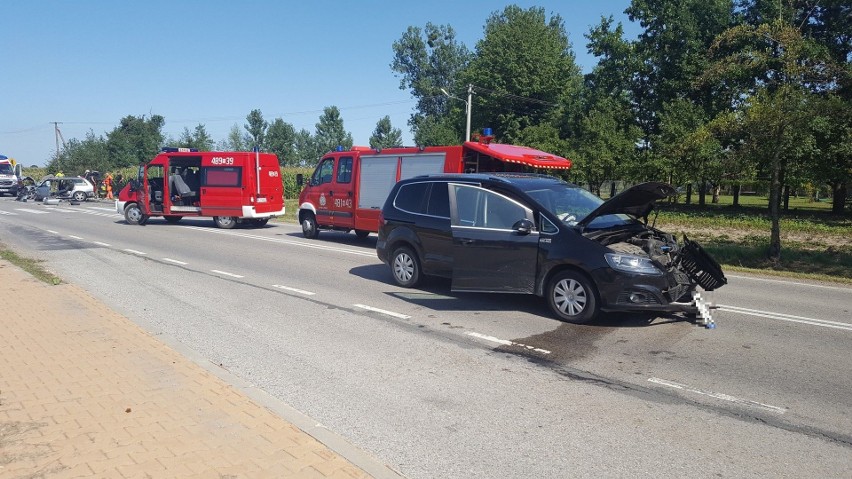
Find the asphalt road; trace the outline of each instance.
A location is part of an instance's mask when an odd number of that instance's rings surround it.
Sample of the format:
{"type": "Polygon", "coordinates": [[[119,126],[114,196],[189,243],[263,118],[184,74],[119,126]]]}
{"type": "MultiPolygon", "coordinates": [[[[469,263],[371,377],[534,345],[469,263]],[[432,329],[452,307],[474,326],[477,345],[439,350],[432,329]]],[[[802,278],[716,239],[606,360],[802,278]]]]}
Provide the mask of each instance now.
{"type": "Polygon", "coordinates": [[[451,294],[448,281],[432,279],[419,291],[395,287],[388,270],[375,256],[375,235],[360,242],[354,235],[323,231],[318,240],[304,240],[297,226],[273,223],[260,229],[219,230],[208,219],[184,220],[174,226],[154,218],[144,227],[127,225],[108,202],[48,206],[1,198],[0,203],[0,240],[23,254],[46,260],[46,266],[65,280],[73,282],[155,334],[167,335],[298,409],[412,478],[625,476],[630,477],[849,477],[852,473],[852,288],[826,283],[797,282],[729,273],[729,284],[707,297],[721,308],[714,313],[718,328],[710,331],[676,317],[606,316],[598,325],[576,326],[552,320],[542,299],[531,296],[451,294]]]}

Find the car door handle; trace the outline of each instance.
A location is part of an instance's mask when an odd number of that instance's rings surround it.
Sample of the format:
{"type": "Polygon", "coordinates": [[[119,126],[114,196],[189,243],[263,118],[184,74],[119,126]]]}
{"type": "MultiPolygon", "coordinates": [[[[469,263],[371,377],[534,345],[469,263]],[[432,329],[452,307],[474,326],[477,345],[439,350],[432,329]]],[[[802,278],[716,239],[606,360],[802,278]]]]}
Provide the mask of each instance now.
{"type": "Polygon", "coordinates": [[[334,196],[334,192],[333,191],[329,191],[329,196],[334,196]]]}
{"type": "Polygon", "coordinates": [[[461,239],[460,242],[463,246],[466,246],[474,244],[477,241],[473,239],[461,239]]]}

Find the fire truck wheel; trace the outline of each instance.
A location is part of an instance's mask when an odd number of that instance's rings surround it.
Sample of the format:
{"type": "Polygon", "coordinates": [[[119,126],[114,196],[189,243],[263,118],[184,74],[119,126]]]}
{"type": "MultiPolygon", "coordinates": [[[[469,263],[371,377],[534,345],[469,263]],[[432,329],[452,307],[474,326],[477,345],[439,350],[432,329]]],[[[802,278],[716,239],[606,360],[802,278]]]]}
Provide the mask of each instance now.
{"type": "Polygon", "coordinates": [[[308,213],[304,215],[302,223],[303,234],[305,238],[314,239],[318,237],[319,231],[317,223],[315,217],[312,213],[308,213]]]}
{"type": "Polygon", "coordinates": [[[143,216],[140,208],[136,203],[132,203],[127,206],[124,211],[125,220],[129,224],[134,225],[138,225],[143,216]]]}
{"type": "Polygon", "coordinates": [[[358,239],[362,239],[366,238],[369,234],[370,232],[366,230],[355,230],[355,234],[358,239]]]}
{"type": "Polygon", "coordinates": [[[169,215],[167,215],[163,218],[169,223],[176,223],[181,220],[182,216],[169,215]]]}
{"type": "Polygon", "coordinates": [[[236,217],[226,216],[214,216],[213,220],[216,226],[222,229],[232,229],[236,226],[237,222],[236,217]]]}
{"type": "Polygon", "coordinates": [[[257,227],[262,227],[264,226],[268,223],[269,219],[267,218],[263,218],[261,219],[257,219],[253,220],[253,225],[257,227]]]}
{"type": "Polygon", "coordinates": [[[416,254],[409,248],[404,246],[396,249],[393,254],[391,264],[391,268],[394,279],[398,285],[408,288],[414,287],[421,281],[421,271],[420,262],[416,254]]]}

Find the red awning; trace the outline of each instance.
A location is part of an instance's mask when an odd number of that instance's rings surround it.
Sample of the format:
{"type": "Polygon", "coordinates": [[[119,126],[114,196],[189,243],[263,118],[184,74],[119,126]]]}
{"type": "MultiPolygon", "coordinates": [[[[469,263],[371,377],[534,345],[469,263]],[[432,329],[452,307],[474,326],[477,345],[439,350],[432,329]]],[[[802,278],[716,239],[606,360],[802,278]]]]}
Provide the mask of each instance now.
{"type": "Polygon", "coordinates": [[[532,148],[507,144],[471,142],[465,142],[464,146],[478,152],[506,162],[523,164],[534,168],[549,169],[569,169],[572,165],[571,160],[549,153],[532,148]]]}

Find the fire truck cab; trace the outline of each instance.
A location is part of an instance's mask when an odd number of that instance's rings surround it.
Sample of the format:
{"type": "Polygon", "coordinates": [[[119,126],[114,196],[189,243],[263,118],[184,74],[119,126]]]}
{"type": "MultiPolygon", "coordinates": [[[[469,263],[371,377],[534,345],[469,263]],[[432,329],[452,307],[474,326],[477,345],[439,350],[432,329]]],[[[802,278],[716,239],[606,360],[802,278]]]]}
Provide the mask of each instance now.
{"type": "Polygon", "coordinates": [[[195,149],[179,148],[163,148],[162,152],[147,164],[140,165],[137,178],[133,179],[122,189],[116,202],[116,211],[125,217],[127,223],[144,225],[150,217],[161,216],[170,223],[174,223],[185,217],[212,217],[217,227],[231,229],[240,223],[263,227],[272,217],[284,215],[283,188],[278,160],[274,154],[250,152],[199,152],[195,149]]]}
{"type": "MultiPolygon", "coordinates": [[[[571,166],[571,161],[553,154],[522,146],[492,143],[490,131],[486,129],[484,135],[462,145],[448,146],[388,148],[383,150],[357,146],[345,151],[341,147],[324,155],[301,192],[299,199],[299,219],[305,238],[316,238],[320,230],[354,231],[360,239],[378,230],[380,211],[392,187],[400,180],[426,174],[443,173],[508,172],[522,172],[556,170],[568,170],[571,166]]],[[[300,186],[305,182],[301,177],[296,177],[300,186]]]]}

